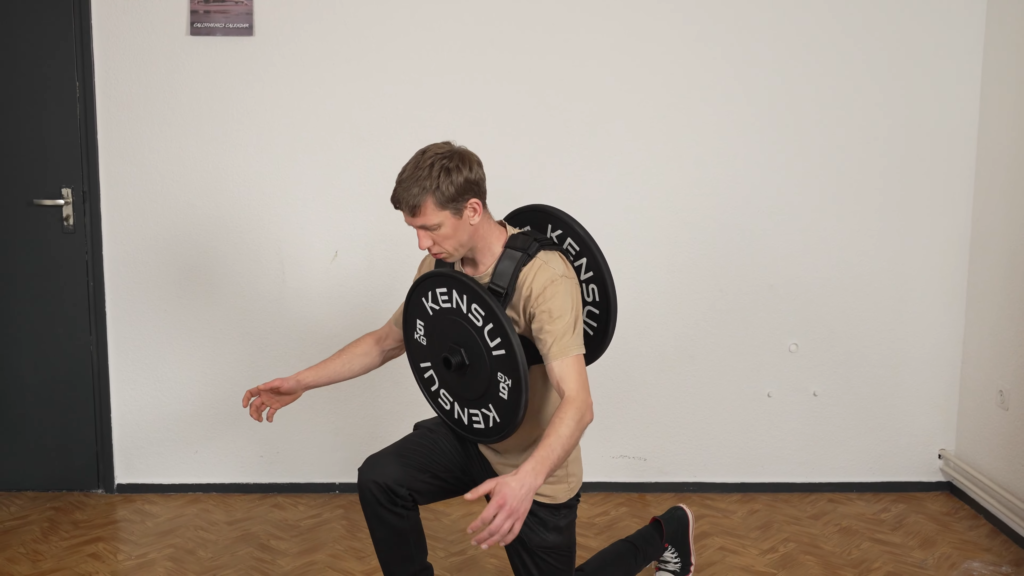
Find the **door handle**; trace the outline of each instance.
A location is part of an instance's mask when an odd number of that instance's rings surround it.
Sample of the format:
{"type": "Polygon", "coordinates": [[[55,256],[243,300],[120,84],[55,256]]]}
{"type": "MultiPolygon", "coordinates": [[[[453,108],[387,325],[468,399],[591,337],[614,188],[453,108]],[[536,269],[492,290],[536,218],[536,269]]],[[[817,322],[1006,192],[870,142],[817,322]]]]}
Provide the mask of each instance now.
{"type": "Polygon", "coordinates": [[[72,187],[61,187],[63,199],[33,199],[32,204],[38,206],[53,206],[62,207],[63,233],[74,233],[74,219],[72,187]]]}

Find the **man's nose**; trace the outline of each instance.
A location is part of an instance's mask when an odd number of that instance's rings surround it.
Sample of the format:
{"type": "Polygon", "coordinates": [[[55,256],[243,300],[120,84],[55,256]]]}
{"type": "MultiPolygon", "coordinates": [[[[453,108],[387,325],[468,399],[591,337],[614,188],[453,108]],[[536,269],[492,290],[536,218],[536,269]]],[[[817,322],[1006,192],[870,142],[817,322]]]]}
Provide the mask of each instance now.
{"type": "Polygon", "coordinates": [[[424,231],[417,230],[418,245],[420,250],[427,250],[432,244],[428,235],[424,231]]]}

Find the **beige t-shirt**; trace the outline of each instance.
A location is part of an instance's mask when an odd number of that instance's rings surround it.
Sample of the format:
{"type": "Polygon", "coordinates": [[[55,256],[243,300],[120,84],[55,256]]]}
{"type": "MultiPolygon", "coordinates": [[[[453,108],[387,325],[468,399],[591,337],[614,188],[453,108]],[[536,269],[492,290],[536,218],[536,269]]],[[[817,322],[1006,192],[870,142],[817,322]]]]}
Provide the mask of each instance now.
{"type": "MultiPolygon", "coordinates": [[[[585,352],[583,332],[582,301],[580,284],[573,268],[563,255],[555,251],[541,251],[521,270],[516,291],[506,311],[516,332],[532,340],[546,363],[585,352]]],[[[479,444],[479,449],[499,475],[511,473],[526,461],[538,444],[561,400],[550,381],[544,365],[536,365],[529,368],[529,404],[522,425],[511,437],[499,443],[490,445],[479,444]]],[[[564,464],[559,466],[540,488],[534,498],[544,503],[563,503],[576,494],[582,483],[582,459],[580,446],[576,445],[564,464]]],[[[435,259],[428,254],[421,262],[414,279],[434,268],[435,259]]],[[[404,301],[390,320],[401,331],[404,301]]],[[[487,271],[473,278],[482,283],[489,282],[494,270],[493,264],[487,271]]],[[[520,231],[499,220],[510,235],[520,231]]],[[[463,273],[461,261],[456,263],[455,269],[463,273]]]]}

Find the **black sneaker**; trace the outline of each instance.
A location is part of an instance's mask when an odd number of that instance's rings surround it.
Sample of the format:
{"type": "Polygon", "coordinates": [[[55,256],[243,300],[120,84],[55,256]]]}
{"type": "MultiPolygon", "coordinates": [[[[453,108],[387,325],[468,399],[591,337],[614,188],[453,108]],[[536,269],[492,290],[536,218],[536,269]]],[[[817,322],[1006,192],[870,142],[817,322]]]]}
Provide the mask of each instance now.
{"type": "Polygon", "coordinates": [[[695,562],[693,539],[693,514],[684,504],[674,506],[664,513],[651,519],[650,523],[660,522],[663,530],[663,543],[665,547],[663,555],[657,562],[655,576],[692,576],[695,562]]]}

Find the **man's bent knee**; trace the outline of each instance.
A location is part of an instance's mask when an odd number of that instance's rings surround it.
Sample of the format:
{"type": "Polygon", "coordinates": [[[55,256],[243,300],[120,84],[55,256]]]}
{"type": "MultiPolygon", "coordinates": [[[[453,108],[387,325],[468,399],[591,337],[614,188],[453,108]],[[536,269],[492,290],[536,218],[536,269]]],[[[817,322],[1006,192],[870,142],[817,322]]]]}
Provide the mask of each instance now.
{"type": "Polygon", "coordinates": [[[373,454],[366,458],[358,470],[357,485],[360,490],[376,486],[397,484],[403,476],[400,464],[394,457],[382,451],[373,454]]]}

